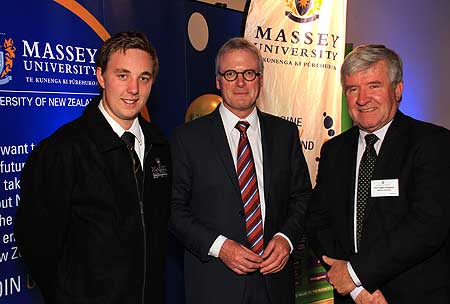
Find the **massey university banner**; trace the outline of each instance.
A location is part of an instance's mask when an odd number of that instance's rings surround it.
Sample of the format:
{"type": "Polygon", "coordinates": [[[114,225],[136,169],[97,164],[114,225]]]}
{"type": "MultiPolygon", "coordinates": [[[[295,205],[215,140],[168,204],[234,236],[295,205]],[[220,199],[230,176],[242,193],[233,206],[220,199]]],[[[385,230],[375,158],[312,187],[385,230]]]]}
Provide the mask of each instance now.
{"type": "Polygon", "coordinates": [[[346,0],[325,1],[321,0],[253,0],[250,4],[245,31],[245,37],[253,41],[260,50],[264,59],[264,86],[258,104],[260,110],[280,116],[297,124],[313,184],[314,185],[320,149],[323,142],[341,131],[341,105],[342,95],[339,72],[345,53],[346,0]]]}
{"type": "Polygon", "coordinates": [[[20,175],[26,159],[39,141],[50,134],[64,123],[79,116],[94,95],[98,95],[98,87],[95,75],[95,56],[98,48],[107,34],[101,25],[95,22],[95,18],[74,0],[34,0],[32,1],[8,1],[2,4],[2,18],[0,24],[0,126],[2,130],[0,143],[0,303],[42,303],[40,293],[24,264],[14,239],[13,228],[13,220],[16,208],[20,203],[20,175]]]}
{"type": "MultiPolygon", "coordinates": [[[[245,37],[253,42],[261,52],[264,60],[264,86],[258,102],[259,109],[294,122],[298,126],[304,153],[308,163],[311,179],[314,185],[321,146],[325,141],[341,132],[342,92],[340,84],[340,68],[344,58],[345,48],[346,0],[252,0],[249,7],[245,30],[245,37]]],[[[333,303],[333,290],[326,280],[326,273],[307,245],[307,239],[304,239],[295,253],[294,259],[296,274],[296,303],[333,303]]]]}

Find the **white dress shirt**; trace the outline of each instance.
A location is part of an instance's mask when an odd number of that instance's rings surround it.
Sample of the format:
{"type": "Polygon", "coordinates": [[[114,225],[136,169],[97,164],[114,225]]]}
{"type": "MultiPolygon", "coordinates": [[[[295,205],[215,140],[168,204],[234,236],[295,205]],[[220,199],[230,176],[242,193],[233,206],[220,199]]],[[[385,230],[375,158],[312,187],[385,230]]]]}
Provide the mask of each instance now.
{"type": "MultiPolygon", "coordinates": [[[[355,182],[354,205],[354,215],[353,219],[354,221],[353,225],[354,239],[354,245],[355,253],[359,252],[358,251],[356,234],[357,235],[356,229],[357,225],[357,201],[358,175],[360,163],[364,152],[366,148],[366,144],[365,137],[368,133],[360,129],[359,134],[358,142],[357,159],[356,168],[355,177],[356,175],[355,182]]],[[[348,270],[351,277],[357,287],[350,293],[350,294],[354,301],[359,294],[363,289],[364,289],[358,277],[352,267],[349,261],[347,265],[348,270]]],[[[392,120],[380,129],[372,133],[376,135],[378,138],[374,145],[374,148],[378,156],[380,150],[387,131],[392,122],[392,120]]]]}
{"type": "Polygon", "coordinates": [[[102,99],[99,103],[98,107],[100,111],[104,116],[107,121],[110,125],[114,132],[120,137],[127,131],[132,133],[136,137],[135,144],[135,150],[139,158],[141,163],[141,167],[143,168],[143,162],[145,150],[145,146],[143,133],[137,117],[134,120],[129,130],[123,129],[117,121],[116,121],[108,114],[103,105],[102,99]]]}
{"type": "MultiPolygon", "coordinates": [[[[237,163],[237,152],[240,135],[240,132],[235,127],[238,121],[244,120],[249,122],[250,126],[247,130],[247,135],[252,151],[256,172],[261,207],[262,221],[264,228],[265,214],[264,179],[263,170],[263,160],[261,134],[259,119],[256,108],[254,108],[250,115],[243,119],[240,118],[229,110],[221,103],[219,106],[219,111],[224,127],[231,153],[233,157],[233,161],[236,169],[237,163]]],[[[211,246],[208,254],[211,256],[218,257],[221,247],[227,238],[223,235],[219,235],[211,246]]],[[[284,238],[288,241],[292,253],[293,245],[287,236],[281,233],[276,233],[284,238]]]]}

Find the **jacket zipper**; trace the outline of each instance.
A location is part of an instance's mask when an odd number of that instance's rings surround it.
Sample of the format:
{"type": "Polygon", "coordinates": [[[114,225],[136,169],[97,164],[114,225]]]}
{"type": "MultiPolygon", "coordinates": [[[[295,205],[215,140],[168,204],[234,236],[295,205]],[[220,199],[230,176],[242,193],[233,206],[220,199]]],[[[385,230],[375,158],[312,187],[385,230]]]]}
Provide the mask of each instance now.
{"type": "Polygon", "coordinates": [[[141,222],[143,230],[143,249],[144,247],[143,256],[143,263],[144,265],[143,270],[143,274],[142,297],[142,304],[146,303],[145,302],[145,286],[146,282],[147,262],[147,238],[145,220],[144,214],[143,197],[144,197],[145,173],[144,167],[147,156],[152,147],[152,144],[150,144],[149,149],[145,152],[143,161],[142,172],[143,173],[142,190],[140,194],[139,192],[139,188],[137,183],[138,183],[136,175],[135,176],[136,184],[136,188],[138,193],[140,213],[141,218],[141,222]]]}

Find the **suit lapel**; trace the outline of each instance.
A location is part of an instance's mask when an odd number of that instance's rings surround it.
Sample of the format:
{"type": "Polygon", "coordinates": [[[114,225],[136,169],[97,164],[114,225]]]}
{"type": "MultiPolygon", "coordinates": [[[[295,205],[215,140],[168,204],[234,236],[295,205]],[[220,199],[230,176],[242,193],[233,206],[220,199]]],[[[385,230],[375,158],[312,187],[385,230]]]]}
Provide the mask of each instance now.
{"type": "Polygon", "coordinates": [[[266,118],[263,113],[258,110],[258,115],[260,124],[261,138],[262,149],[263,157],[263,164],[264,186],[264,194],[266,209],[266,213],[270,206],[270,193],[269,188],[271,177],[271,166],[274,162],[269,157],[275,155],[274,151],[272,151],[273,145],[272,143],[273,139],[273,135],[271,129],[268,125],[268,122],[266,118]]]}
{"type": "Polygon", "coordinates": [[[237,195],[241,199],[240,191],[238,183],[237,175],[232,156],[229,146],[222,120],[220,116],[219,107],[217,107],[210,117],[210,125],[211,127],[209,131],[210,137],[213,144],[213,148],[216,152],[220,159],[237,195]]]}
{"type": "Polygon", "coordinates": [[[275,204],[272,202],[271,195],[270,186],[275,184],[271,182],[272,168],[275,164],[276,160],[274,158],[278,154],[274,151],[273,136],[274,134],[271,127],[270,122],[267,117],[264,113],[258,110],[257,114],[259,119],[261,135],[263,170],[264,198],[265,210],[264,230],[264,234],[265,246],[267,244],[273,234],[277,232],[272,230],[272,224],[271,215],[274,214],[273,208],[276,208],[275,204]]]}
{"type": "Polygon", "coordinates": [[[340,166],[342,169],[340,179],[343,191],[344,207],[344,212],[342,222],[345,226],[342,238],[345,244],[343,244],[344,248],[349,248],[353,253],[354,249],[354,222],[355,188],[355,182],[356,164],[359,132],[357,128],[353,128],[348,136],[347,141],[343,143],[342,155],[336,159],[342,164],[340,166]]]}
{"type": "MultiPolygon", "coordinates": [[[[402,162],[402,158],[405,154],[406,147],[408,147],[407,142],[411,138],[406,134],[408,131],[408,127],[404,115],[400,112],[398,112],[390,127],[387,131],[380,150],[377,159],[372,180],[393,179],[398,178],[398,174],[399,170],[398,167],[402,162]]],[[[374,198],[369,197],[369,201],[367,213],[368,215],[374,204],[374,198]]]]}
{"type": "Polygon", "coordinates": [[[407,132],[408,128],[403,114],[399,112],[396,116],[394,120],[391,125],[387,131],[380,150],[377,160],[374,173],[374,179],[383,178],[383,174],[391,168],[395,167],[396,161],[402,157],[406,141],[409,140],[409,137],[404,135],[407,132]]]}

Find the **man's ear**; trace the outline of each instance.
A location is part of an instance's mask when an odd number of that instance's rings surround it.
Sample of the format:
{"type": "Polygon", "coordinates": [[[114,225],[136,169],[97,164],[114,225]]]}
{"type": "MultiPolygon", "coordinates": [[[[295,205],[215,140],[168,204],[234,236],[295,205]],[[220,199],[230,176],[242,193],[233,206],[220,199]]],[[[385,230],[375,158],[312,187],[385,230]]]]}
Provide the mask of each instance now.
{"type": "Polygon", "coordinates": [[[404,84],[403,86],[403,81],[402,81],[398,83],[394,89],[395,97],[397,102],[401,102],[400,101],[402,97],[403,88],[404,84]]]}
{"type": "Polygon", "coordinates": [[[96,77],[99,84],[102,89],[104,89],[104,83],[105,83],[102,73],[102,69],[99,67],[97,67],[96,70],[96,77]]]}
{"type": "Polygon", "coordinates": [[[219,79],[219,76],[216,76],[216,88],[219,90],[221,90],[219,79]]]}

